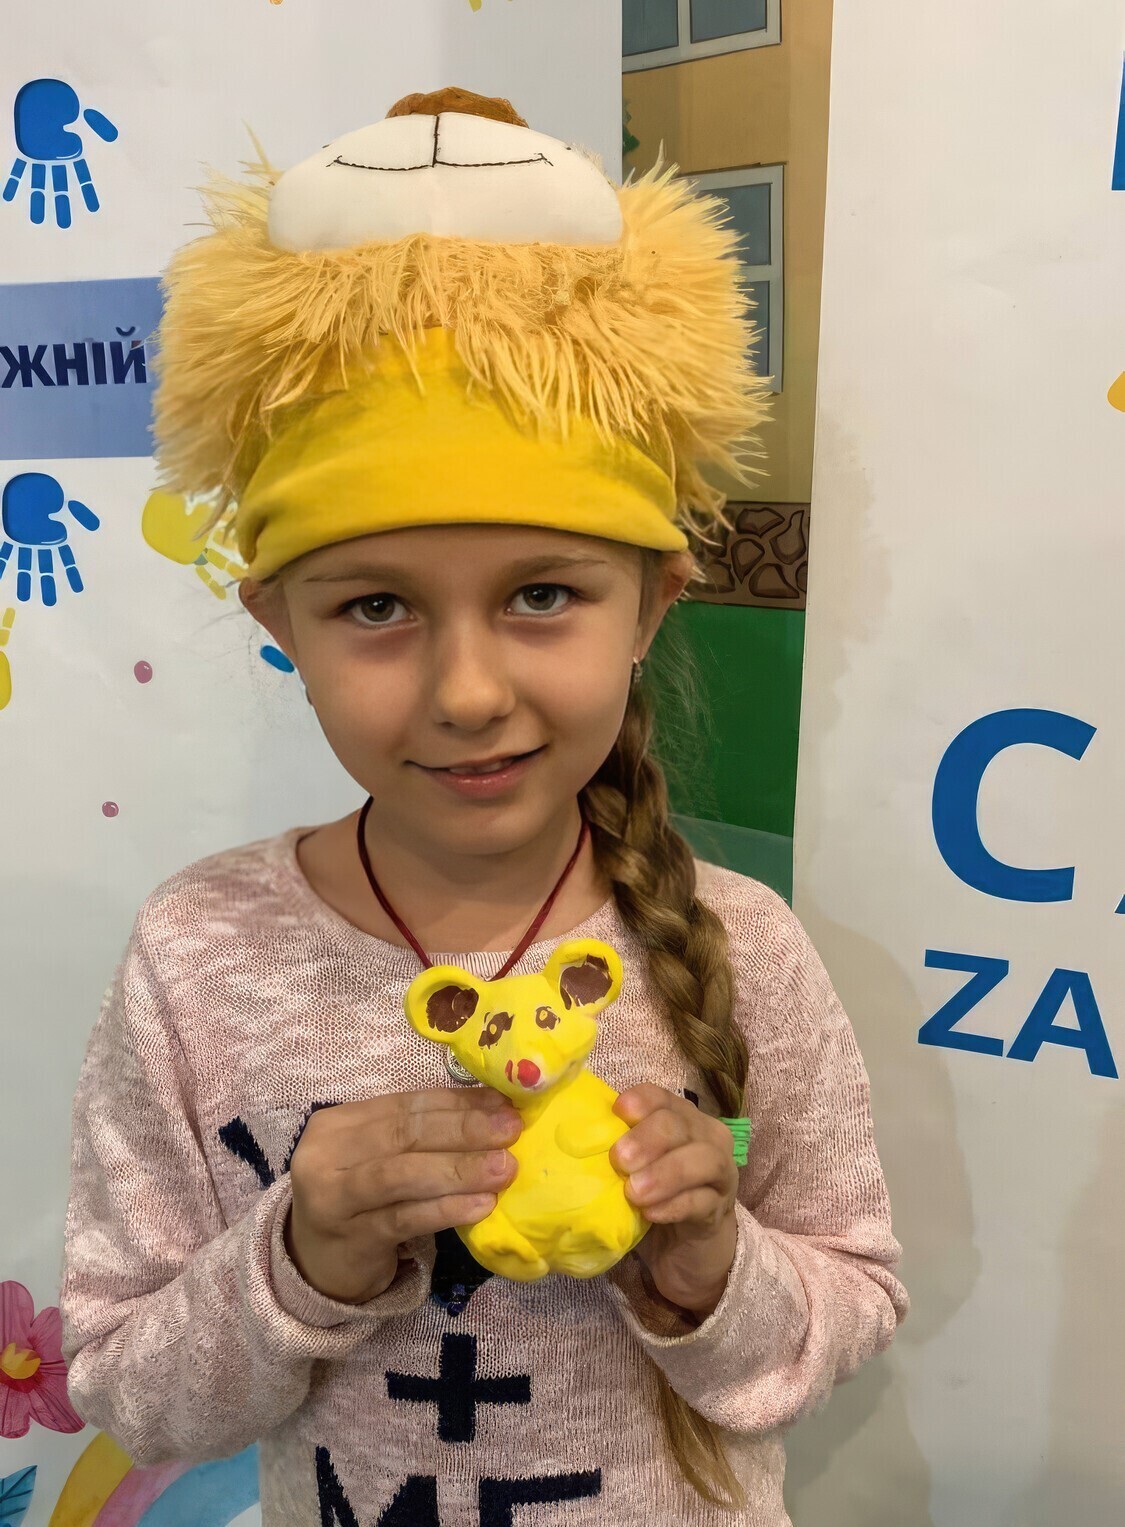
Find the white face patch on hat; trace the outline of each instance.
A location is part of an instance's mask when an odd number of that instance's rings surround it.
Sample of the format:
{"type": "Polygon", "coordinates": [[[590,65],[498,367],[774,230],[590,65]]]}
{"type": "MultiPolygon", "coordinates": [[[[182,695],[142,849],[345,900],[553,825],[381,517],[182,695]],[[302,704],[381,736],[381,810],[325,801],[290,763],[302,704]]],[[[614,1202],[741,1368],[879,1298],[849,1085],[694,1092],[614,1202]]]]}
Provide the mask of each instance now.
{"type": "Polygon", "coordinates": [[[616,188],[584,152],[530,128],[450,110],[436,115],[409,115],[390,118],[348,133],[284,173],[272,189],[268,233],[275,248],[296,252],[347,248],[373,241],[391,242],[419,233],[499,243],[614,244],[622,238],[623,221],[616,188]]]}

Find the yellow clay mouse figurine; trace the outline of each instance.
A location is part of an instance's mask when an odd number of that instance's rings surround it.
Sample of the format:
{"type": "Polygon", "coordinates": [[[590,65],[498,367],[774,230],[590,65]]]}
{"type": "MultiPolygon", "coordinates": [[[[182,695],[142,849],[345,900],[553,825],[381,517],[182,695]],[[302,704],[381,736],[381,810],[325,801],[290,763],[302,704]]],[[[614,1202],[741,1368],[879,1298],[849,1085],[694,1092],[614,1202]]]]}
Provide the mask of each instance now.
{"type": "Polygon", "coordinates": [[[432,966],[413,981],[404,998],[406,1017],[421,1036],[449,1046],[464,1068],[480,1081],[508,1096],[522,1115],[524,1129],[512,1149],[519,1171],[486,1219],[457,1231],[480,1265],[511,1280],[534,1281],[553,1271],[588,1278],[611,1268],[639,1242],[649,1225],[624,1195],[624,1180],[609,1161],[608,1150],[629,1128],[611,1109],[618,1094],[585,1067],[598,1031],[594,1015],[614,1001],[620,991],[623,966],[609,945],[589,938],[566,941],[553,952],[542,973],[484,981],[453,965],[432,966]]]}

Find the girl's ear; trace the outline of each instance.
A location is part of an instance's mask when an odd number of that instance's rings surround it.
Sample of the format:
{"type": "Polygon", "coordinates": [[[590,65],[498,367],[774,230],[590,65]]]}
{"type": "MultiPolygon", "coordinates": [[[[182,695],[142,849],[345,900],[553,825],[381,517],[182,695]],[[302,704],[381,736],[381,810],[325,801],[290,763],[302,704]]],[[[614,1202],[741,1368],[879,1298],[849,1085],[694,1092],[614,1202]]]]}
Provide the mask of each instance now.
{"type": "Polygon", "coordinates": [[[288,608],[280,582],[272,580],[264,583],[246,576],[238,583],[238,596],[244,608],[266,630],[280,650],[296,665],[296,654],[288,608]]]}
{"type": "Polygon", "coordinates": [[[578,1008],[592,1016],[613,1002],[620,992],[622,981],[622,966],[619,956],[611,946],[594,939],[567,940],[553,952],[544,969],[544,975],[558,991],[565,1009],[578,1008]]]}
{"type": "Polygon", "coordinates": [[[483,983],[461,968],[451,965],[432,966],[418,975],[407,990],[404,999],[405,1014],[412,1026],[423,1038],[451,1045],[459,1031],[475,1013],[483,992],[483,983]]]}
{"type": "Polygon", "coordinates": [[[643,660],[670,606],[679,599],[692,579],[695,564],[691,554],[685,551],[649,554],[658,559],[654,567],[650,564],[645,571],[645,594],[639,614],[636,655],[643,660]]]}

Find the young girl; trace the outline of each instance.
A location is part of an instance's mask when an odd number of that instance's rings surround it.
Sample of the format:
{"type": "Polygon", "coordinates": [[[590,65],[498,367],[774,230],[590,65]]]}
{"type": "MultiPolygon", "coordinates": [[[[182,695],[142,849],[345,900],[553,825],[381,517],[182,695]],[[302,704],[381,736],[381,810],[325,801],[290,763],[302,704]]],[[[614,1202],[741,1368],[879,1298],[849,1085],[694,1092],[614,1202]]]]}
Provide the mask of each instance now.
{"type": "Polygon", "coordinates": [[[219,854],[179,873],[146,901],[90,1042],[78,1089],[61,1308],[71,1401],[141,1464],[225,1457],[259,1441],[264,1527],[784,1523],[782,1433],[891,1340],[907,1309],[857,1042],[822,964],[788,905],[757,881],[696,861],[671,825],[639,673],[656,628],[693,573],[686,534],[717,522],[723,499],[699,472],[709,460],[745,473],[744,443],[763,416],[765,389],[746,361],[750,330],[724,211],[663,170],[614,188],[587,155],[529,129],[508,104],[453,91],[403,100],[384,121],[339,140],[280,178],[266,166],[211,195],[214,231],[178,253],[168,275],[157,427],[166,479],[185,493],[217,492],[216,533],[229,529],[249,567],[242,601],[295,663],[331,748],[369,799],[360,814],[219,854]],[[424,961],[456,963],[479,977],[538,971],[565,935],[603,938],[622,955],[624,991],[603,1016],[590,1067],[616,1090],[627,1131],[611,1158],[651,1229],[606,1275],[513,1283],[476,1265],[452,1229],[484,1218],[513,1174],[520,1115],[497,1092],[467,1085],[404,1020],[403,996],[424,961]],[[752,1118],[750,1162],[739,1171],[726,1122],[752,1118]]]}

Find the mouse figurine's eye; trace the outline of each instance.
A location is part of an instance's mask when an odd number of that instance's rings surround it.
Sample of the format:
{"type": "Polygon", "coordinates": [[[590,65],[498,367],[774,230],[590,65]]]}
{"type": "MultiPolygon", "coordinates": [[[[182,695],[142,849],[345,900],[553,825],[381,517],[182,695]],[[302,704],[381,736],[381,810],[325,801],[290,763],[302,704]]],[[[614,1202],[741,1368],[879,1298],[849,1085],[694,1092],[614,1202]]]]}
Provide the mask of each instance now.
{"type": "Polygon", "coordinates": [[[479,1041],[481,1048],[487,1048],[497,1044],[503,1033],[512,1027],[514,1020],[514,1015],[510,1013],[501,1011],[489,1015],[486,1020],[481,1033],[479,1041]]]}
{"type": "Polygon", "coordinates": [[[545,1005],[537,1008],[535,1016],[535,1021],[538,1026],[545,1029],[553,1029],[560,1021],[559,1015],[550,1007],[545,1005]]]}

